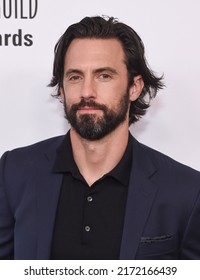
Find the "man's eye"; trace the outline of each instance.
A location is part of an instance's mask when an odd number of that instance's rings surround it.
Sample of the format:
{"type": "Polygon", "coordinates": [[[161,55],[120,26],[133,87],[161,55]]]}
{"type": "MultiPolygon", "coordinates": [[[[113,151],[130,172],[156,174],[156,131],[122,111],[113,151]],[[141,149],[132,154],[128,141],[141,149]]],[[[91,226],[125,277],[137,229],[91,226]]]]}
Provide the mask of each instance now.
{"type": "Polygon", "coordinates": [[[99,75],[99,78],[102,80],[107,80],[111,79],[111,76],[109,74],[103,73],[99,75]]]}
{"type": "Polygon", "coordinates": [[[78,81],[82,78],[81,77],[77,75],[74,75],[68,78],[70,79],[67,80],[74,82],[78,81]]]}
{"type": "Polygon", "coordinates": [[[68,78],[68,82],[71,83],[75,83],[73,84],[78,83],[81,81],[81,76],[79,75],[69,75],[68,78]]]}

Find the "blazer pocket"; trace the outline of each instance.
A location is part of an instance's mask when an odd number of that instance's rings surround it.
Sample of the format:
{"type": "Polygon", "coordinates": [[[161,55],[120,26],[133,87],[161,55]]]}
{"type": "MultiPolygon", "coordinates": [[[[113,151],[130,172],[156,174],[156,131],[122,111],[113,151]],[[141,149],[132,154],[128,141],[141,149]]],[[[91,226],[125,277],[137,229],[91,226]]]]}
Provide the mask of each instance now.
{"type": "Polygon", "coordinates": [[[141,237],[141,238],[137,253],[137,256],[158,256],[170,255],[170,253],[177,251],[177,246],[178,248],[177,241],[177,237],[174,235],[161,235],[163,236],[149,237],[141,237]]]}

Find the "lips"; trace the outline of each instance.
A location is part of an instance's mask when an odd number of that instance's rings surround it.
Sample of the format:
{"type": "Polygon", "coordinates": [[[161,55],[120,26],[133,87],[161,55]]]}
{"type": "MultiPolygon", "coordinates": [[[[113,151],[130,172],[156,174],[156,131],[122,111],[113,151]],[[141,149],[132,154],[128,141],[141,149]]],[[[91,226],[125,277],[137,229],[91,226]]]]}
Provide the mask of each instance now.
{"type": "Polygon", "coordinates": [[[106,111],[106,109],[107,109],[105,105],[96,103],[92,100],[87,101],[83,100],[81,102],[77,104],[73,104],[71,107],[71,109],[73,112],[92,113],[94,113],[98,111],[106,111]]]}
{"type": "Polygon", "coordinates": [[[79,110],[84,110],[86,111],[91,110],[99,110],[99,108],[93,107],[92,107],[85,106],[78,109],[79,110]]]}
{"type": "Polygon", "coordinates": [[[87,107],[82,107],[77,110],[80,114],[85,114],[83,113],[87,114],[88,113],[89,114],[93,114],[98,113],[96,112],[101,110],[98,108],[93,107],[89,107],[85,106],[87,107]]]}

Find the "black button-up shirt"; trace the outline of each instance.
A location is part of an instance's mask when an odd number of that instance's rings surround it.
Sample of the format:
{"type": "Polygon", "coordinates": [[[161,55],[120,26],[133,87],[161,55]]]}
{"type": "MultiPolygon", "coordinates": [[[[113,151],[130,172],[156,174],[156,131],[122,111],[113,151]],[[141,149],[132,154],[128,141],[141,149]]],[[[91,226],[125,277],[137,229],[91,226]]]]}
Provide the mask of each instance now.
{"type": "Polygon", "coordinates": [[[58,150],[53,172],[63,173],[63,178],[57,210],[52,243],[51,259],[100,259],[104,260],[109,259],[119,259],[120,248],[123,228],[125,209],[132,158],[132,147],[130,137],[124,154],[121,160],[113,170],[97,180],[90,188],[80,172],[73,158],[69,132],[58,150]]]}

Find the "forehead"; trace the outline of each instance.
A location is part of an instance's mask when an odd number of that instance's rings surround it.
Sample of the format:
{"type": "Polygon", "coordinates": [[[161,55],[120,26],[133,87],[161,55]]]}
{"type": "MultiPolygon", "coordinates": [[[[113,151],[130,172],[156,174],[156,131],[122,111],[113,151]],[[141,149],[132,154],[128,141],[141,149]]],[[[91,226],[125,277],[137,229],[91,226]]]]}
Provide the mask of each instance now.
{"type": "Polygon", "coordinates": [[[66,52],[65,57],[65,67],[72,67],[83,66],[87,64],[93,65],[98,64],[98,68],[100,66],[104,67],[105,66],[110,66],[106,64],[111,64],[113,66],[121,64],[125,65],[125,55],[121,43],[116,39],[101,39],[86,38],[82,39],[74,39],[69,46],[66,52]]]}

